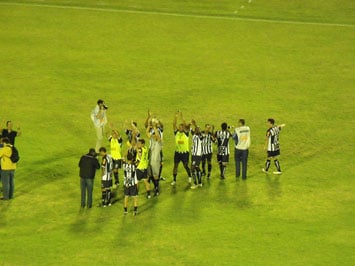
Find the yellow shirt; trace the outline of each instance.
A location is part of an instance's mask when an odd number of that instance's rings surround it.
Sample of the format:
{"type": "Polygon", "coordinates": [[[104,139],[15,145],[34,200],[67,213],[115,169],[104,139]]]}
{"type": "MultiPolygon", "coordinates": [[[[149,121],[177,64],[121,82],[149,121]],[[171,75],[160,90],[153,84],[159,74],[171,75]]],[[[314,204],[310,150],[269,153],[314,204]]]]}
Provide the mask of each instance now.
{"type": "Polygon", "coordinates": [[[148,149],[146,147],[142,147],[140,152],[138,152],[138,155],[139,163],[137,167],[137,169],[144,170],[148,168],[149,161],[148,156],[148,149]]]}
{"type": "Polygon", "coordinates": [[[111,138],[110,141],[111,155],[114,160],[118,160],[122,159],[121,149],[121,145],[118,140],[118,139],[111,138]]]}
{"type": "Polygon", "coordinates": [[[179,153],[184,153],[189,152],[189,141],[188,132],[182,132],[176,131],[175,134],[175,151],[179,153]]]}
{"type": "Polygon", "coordinates": [[[10,145],[4,144],[6,145],[2,148],[0,148],[1,167],[2,170],[15,170],[16,168],[16,163],[13,163],[10,158],[12,154],[12,150],[10,145]]]}

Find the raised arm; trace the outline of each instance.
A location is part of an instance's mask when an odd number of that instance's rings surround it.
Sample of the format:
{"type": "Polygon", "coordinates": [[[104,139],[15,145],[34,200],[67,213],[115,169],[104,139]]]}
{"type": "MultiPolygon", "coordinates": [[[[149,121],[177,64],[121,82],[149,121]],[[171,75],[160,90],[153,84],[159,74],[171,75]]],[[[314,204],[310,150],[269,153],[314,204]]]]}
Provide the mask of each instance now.
{"type": "Polygon", "coordinates": [[[177,121],[179,113],[178,111],[177,114],[176,112],[173,120],[173,128],[174,132],[177,131],[177,121]]]}
{"type": "Polygon", "coordinates": [[[147,117],[145,121],[145,122],[144,126],[145,124],[145,128],[147,128],[151,119],[151,115],[152,116],[150,111],[148,108],[147,117]]]}

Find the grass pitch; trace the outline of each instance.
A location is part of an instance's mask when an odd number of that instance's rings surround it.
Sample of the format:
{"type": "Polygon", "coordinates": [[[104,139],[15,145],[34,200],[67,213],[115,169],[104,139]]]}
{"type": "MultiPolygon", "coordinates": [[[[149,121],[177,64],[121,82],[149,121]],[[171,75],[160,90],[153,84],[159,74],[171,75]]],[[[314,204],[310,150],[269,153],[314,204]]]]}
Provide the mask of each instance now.
{"type": "MultiPolygon", "coordinates": [[[[155,1],[144,1],[13,1],[10,5],[0,0],[0,49],[2,102],[0,108],[1,117],[21,124],[23,136],[16,141],[22,157],[16,172],[15,201],[0,203],[0,265],[115,265],[126,264],[261,265],[352,265],[354,261],[354,169],[353,164],[354,96],[354,3],[347,1],[299,1],[295,4],[288,1],[155,1]],[[109,105],[109,120],[121,129],[123,121],[135,119],[142,127],[148,107],[165,122],[165,165],[163,174],[170,182],[172,171],[173,144],[172,119],[175,111],[180,108],[188,119],[195,118],[199,124],[212,123],[217,126],[224,121],[234,125],[240,117],[245,118],[252,131],[252,146],[250,151],[249,176],[247,182],[235,181],[232,155],[226,181],[220,182],[215,161],[212,181],[196,192],[187,189],[186,177],[181,165],[176,189],[171,188],[168,182],[162,184],[162,196],[148,201],[140,197],[140,215],[123,217],[121,188],[118,194],[118,203],[107,209],[95,208],[89,211],[79,211],[79,196],[78,159],[96,142],[89,115],[98,98],[104,98],[109,105]],[[265,176],[260,170],[265,162],[263,144],[268,116],[288,125],[281,134],[281,163],[284,173],[281,177],[265,176]],[[233,17],[263,19],[268,21],[233,20],[233,17]],[[53,4],[66,6],[63,8],[44,6],[53,4]]],[[[100,202],[99,179],[97,175],[95,190],[95,203],[100,202]]]]}

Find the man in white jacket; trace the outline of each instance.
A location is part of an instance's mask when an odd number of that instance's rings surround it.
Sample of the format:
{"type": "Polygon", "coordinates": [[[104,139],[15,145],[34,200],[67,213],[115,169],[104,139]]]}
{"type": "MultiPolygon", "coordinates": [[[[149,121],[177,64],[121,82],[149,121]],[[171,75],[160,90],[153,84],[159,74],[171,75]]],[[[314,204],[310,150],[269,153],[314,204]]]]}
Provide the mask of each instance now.
{"type": "Polygon", "coordinates": [[[104,134],[105,128],[106,123],[107,125],[107,121],[106,112],[108,108],[105,104],[103,100],[99,99],[95,108],[92,110],[91,115],[91,119],[93,122],[96,132],[97,138],[95,150],[98,153],[101,146],[104,134]]]}
{"type": "Polygon", "coordinates": [[[243,119],[239,119],[239,124],[234,133],[233,138],[235,141],[235,153],[236,173],[236,177],[239,178],[240,176],[240,163],[242,166],[242,178],[243,180],[247,179],[247,166],[248,156],[250,144],[250,129],[249,127],[245,125],[245,120],[243,119]]]}

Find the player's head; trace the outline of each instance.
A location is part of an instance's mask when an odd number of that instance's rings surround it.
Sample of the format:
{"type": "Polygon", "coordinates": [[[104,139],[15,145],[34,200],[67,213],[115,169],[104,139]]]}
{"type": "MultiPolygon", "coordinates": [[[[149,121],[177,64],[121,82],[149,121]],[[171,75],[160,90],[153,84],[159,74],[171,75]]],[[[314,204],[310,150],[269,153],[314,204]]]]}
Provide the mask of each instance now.
{"type": "Polygon", "coordinates": [[[183,132],[185,130],[185,126],[182,122],[181,124],[179,124],[178,128],[179,132],[183,132]]]}
{"type": "Polygon", "coordinates": [[[7,121],[6,124],[7,129],[12,129],[13,125],[12,121],[7,121]]]}
{"type": "Polygon", "coordinates": [[[135,127],[137,127],[137,122],[133,121],[132,120],[132,125],[135,127]]]}
{"type": "Polygon", "coordinates": [[[112,130],[112,133],[111,134],[113,138],[118,138],[119,134],[117,130],[112,130]]]}
{"type": "Polygon", "coordinates": [[[127,161],[129,161],[129,162],[133,160],[133,154],[130,152],[128,152],[127,155],[127,161]]]}
{"type": "Polygon", "coordinates": [[[102,106],[104,104],[104,100],[100,99],[97,101],[97,105],[102,106]]]}
{"type": "Polygon", "coordinates": [[[200,134],[201,132],[201,130],[199,126],[196,126],[195,131],[196,134],[200,134]]]}
{"type": "Polygon", "coordinates": [[[244,126],[245,124],[245,119],[239,119],[239,124],[240,126],[244,126]]]}
{"type": "Polygon", "coordinates": [[[1,139],[1,142],[4,144],[10,144],[10,142],[9,138],[5,137],[1,139]]]}
{"type": "Polygon", "coordinates": [[[267,121],[270,127],[274,126],[275,122],[276,121],[272,118],[269,118],[267,121]]]}
{"type": "Polygon", "coordinates": [[[224,131],[226,131],[228,127],[227,123],[225,122],[221,124],[221,129],[224,131]]]}
{"type": "Polygon", "coordinates": [[[138,148],[140,148],[144,146],[145,146],[145,140],[143,139],[139,139],[137,143],[138,148]]]}
{"type": "Polygon", "coordinates": [[[207,132],[211,129],[211,125],[209,124],[205,124],[205,131],[207,132]]]}
{"type": "Polygon", "coordinates": [[[105,147],[101,147],[99,150],[99,154],[102,156],[106,155],[107,150],[106,149],[105,147]]]}

